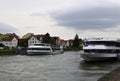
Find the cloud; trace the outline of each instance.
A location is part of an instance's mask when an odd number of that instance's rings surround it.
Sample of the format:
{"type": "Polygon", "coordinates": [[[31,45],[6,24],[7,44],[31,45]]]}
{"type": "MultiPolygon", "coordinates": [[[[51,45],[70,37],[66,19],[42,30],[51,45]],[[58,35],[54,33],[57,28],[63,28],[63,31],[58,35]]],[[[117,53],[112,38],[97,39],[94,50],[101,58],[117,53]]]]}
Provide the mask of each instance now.
{"type": "Polygon", "coordinates": [[[52,14],[52,17],[56,20],[57,24],[58,25],[59,25],[71,28],[86,30],[87,29],[104,29],[118,26],[119,24],[120,26],[120,7],[118,6],[97,6],[97,7],[82,9],[84,10],[78,9],[80,8],[73,10],[71,10],[64,12],[61,11],[56,13],[52,14]]]}
{"type": "Polygon", "coordinates": [[[30,14],[30,16],[37,17],[42,16],[46,16],[48,14],[44,13],[34,13],[30,14]]]}
{"type": "Polygon", "coordinates": [[[7,24],[3,23],[0,22],[0,33],[6,33],[15,32],[17,30],[15,28],[7,24]]]}

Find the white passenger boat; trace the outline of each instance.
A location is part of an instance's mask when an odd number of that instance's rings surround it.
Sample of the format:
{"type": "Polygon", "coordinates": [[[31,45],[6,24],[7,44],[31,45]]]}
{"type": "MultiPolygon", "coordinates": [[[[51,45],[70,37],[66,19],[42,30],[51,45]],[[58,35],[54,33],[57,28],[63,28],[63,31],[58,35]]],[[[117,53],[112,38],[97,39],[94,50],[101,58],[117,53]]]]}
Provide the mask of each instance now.
{"type": "Polygon", "coordinates": [[[63,47],[59,46],[51,46],[53,53],[54,54],[56,54],[63,53],[63,47]]]}
{"type": "Polygon", "coordinates": [[[63,49],[59,47],[56,46],[55,48],[53,45],[44,43],[38,43],[36,44],[35,44],[31,46],[28,47],[27,52],[28,55],[33,55],[46,54],[52,54],[63,53],[63,49]]]}
{"type": "Polygon", "coordinates": [[[120,54],[120,41],[116,39],[109,39],[97,38],[95,39],[88,39],[84,41],[83,46],[83,53],[81,53],[81,56],[84,60],[89,61],[102,61],[106,60],[117,59],[119,54],[120,54]]]}

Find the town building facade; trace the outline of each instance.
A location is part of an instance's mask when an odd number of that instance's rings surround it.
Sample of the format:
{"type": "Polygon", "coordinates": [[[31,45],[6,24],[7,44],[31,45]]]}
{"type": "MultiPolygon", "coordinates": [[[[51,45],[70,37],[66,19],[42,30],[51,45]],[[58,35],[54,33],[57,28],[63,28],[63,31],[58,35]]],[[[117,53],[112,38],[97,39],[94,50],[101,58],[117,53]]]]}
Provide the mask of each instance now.
{"type": "Polygon", "coordinates": [[[28,46],[30,46],[34,44],[35,43],[42,43],[43,41],[43,39],[44,35],[34,35],[30,37],[28,41],[28,46]]]}
{"type": "Polygon", "coordinates": [[[9,37],[5,38],[3,38],[3,40],[1,41],[2,45],[3,43],[5,47],[6,46],[10,48],[10,49],[15,48],[18,46],[18,40],[14,37],[9,37]]]}
{"type": "Polygon", "coordinates": [[[8,34],[2,34],[1,37],[0,43],[2,43],[5,47],[9,47],[10,49],[15,48],[18,46],[18,42],[19,36],[14,33],[10,34],[12,33],[8,34]]]}

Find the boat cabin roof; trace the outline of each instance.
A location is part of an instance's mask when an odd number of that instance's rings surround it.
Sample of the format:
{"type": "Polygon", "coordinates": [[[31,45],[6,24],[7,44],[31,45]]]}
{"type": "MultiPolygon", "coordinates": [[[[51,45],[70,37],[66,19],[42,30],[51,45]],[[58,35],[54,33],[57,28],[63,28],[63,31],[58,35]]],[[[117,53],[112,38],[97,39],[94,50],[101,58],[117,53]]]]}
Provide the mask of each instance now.
{"type": "Polygon", "coordinates": [[[45,43],[35,43],[34,46],[51,46],[51,44],[45,43]]]}
{"type": "Polygon", "coordinates": [[[120,40],[116,38],[88,38],[90,39],[85,39],[85,41],[119,41],[120,43],[120,40]]]}

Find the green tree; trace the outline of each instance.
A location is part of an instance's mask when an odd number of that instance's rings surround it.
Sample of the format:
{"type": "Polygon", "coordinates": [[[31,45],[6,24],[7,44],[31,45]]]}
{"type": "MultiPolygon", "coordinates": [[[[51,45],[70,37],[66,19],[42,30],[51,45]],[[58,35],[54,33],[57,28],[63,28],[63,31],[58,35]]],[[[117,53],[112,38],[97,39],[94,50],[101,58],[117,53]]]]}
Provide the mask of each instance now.
{"type": "Polygon", "coordinates": [[[44,38],[43,39],[43,43],[51,43],[51,38],[49,33],[46,33],[44,38]]]}
{"type": "Polygon", "coordinates": [[[23,47],[28,47],[28,39],[19,39],[18,44],[18,46],[23,47]]]}
{"type": "Polygon", "coordinates": [[[76,34],[74,39],[73,42],[73,47],[77,48],[80,47],[80,41],[78,35],[76,34]]]}
{"type": "Polygon", "coordinates": [[[57,45],[57,42],[55,41],[59,40],[59,37],[51,37],[51,44],[56,45],[57,45]]]}

